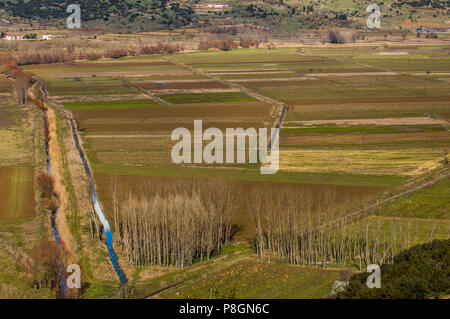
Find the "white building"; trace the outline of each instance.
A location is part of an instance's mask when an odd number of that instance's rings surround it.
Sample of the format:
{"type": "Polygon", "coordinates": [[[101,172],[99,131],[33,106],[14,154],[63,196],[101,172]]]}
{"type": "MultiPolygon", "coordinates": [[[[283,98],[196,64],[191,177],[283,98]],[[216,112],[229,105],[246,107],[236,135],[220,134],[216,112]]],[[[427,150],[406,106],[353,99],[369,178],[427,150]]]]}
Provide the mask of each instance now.
{"type": "Polygon", "coordinates": [[[42,38],[44,40],[52,40],[52,35],[43,35],[42,38]]]}

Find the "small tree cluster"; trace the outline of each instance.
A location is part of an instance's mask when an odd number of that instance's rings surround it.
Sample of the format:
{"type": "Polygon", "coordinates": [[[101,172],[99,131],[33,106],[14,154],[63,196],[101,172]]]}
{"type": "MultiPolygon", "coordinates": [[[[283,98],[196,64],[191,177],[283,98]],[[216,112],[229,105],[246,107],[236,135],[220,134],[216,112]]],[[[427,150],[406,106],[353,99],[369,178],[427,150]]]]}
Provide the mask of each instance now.
{"type": "Polygon", "coordinates": [[[38,186],[43,198],[50,200],[54,193],[54,185],[53,178],[48,175],[49,174],[43,173],[39,175],[38,174],[37,180],[38,186]]]}
{"type": "Polygon", "coordinates": [[[119,59],[119,58],[128,56],[128,51],[125,49],[110,49],[112,50],[108,50],[104,53],[104,57],[107,58],[119,59]]]}
{"type": "Polygon", "coordinates": [[[42,288],[53,289],[57,289],[59,286],[61,278],[60,277],[60,268],[62,267],[62,263],[56,242],[51,240],[43,240],[34,248],[32,252],[32,256],[34,261],[34,265],[32,273],[34,286],[38,289],[42,288]]]}
{"type": "Polygon", "coordinates": [[[253,47],[258,48],[260,44],[260,42],[259,40],[247,38],[241,37],[240,40],[239,45],[243,48],[248,48],[253,47]]]}
{"type": "Polygon", "coordinates": [[[356,42],[357,38],[357,32],[353,30],[347,29],[342,29],[334,28],[329,30],[328,31],[328,39],[330,43],[341,44],[349,43],[353,43],[356,42]]]}
{"type": "Polygon", "coordinates": [[[24,72],[21,67],[19,67],[16,61],[9,55],[4,55],[0,58],[1,72],[15,80],[14,83],[15,91],[17,96],[18,102],[22,105],[28,103],[28,97],[27,90],[32,86],[34,79],[34,74],[30,72],[24,72]]]}
{"type": "MultiPolygon", "coordinates": [[[[275,198],[270,194],[270,190],[262,186],[250,196],[249,204],[255,227],[255,243],[256,251],[261,260],[267,256],[268,262],[273,254],[286,259],[288,263],[303,265],[325,265],[330,262],[346,265],[353,265],[360,269],[364,269],[368,265],[374,263],[380,264],[392,262],[395,255],[417,241],[417,225],[409,221],[403,222],[398,218],[387,222],[381,219],[374,219],[364,213],[365,208],[351,206],[349,200],[341,207],[335,207],[336,195],[329,192],[318,194],[307,193],[299,194],[287,189],[275,198]]],[[[430,228],[430,241],[436,237],[437,223],[430,228]]]]}
{"type": "Polygon", "coordinates": [[[231,240],[232,234],[231,214],[234,206],[234,200],[232,196],[233,183],[224,181],[204,181],[181,186],[175,183],[156,188],[152,185],[143,185],[141,193],[132,192],[126,193],[120,190],[115,185],[112,192],[115,232],[117,241],[132,264],[140,266],[150,265],[184,267],[191,265],[197,259],[207,259],[215,252],[219,251],[222,246],[231,240]]]}
{"type": "Polygon", "coordinates": [[[16,62],[20,65],[39,64],[45,64],[65,62],[71,59],[67,51],[63,49],[50,49],[46,50],[36,51],[26,50],[22,50],[13,55],[16,62]]]}
{"type": "Polygon", "coordinates": [[[233,39],[229,37],[229,38],[221,40],[208,40],[200,41],[198,47],[199,50],[207,50],[213,48],[215,48],[224,51],[229,51],[233,49],[233,48],[237,48],[237,44],[235,43],[234,43],[233,39]]]}
{"type": "Polygon", "coordinates": [[[152,45],[142,46],[139,51],[139,54],[144,55],[155,54],[159,54],[170,53],[168,54],[180,52],[183,50],[182,46],[181,46],[177,44],[173,44],[167,43],[159,42],[155,45],[152,45]]]}

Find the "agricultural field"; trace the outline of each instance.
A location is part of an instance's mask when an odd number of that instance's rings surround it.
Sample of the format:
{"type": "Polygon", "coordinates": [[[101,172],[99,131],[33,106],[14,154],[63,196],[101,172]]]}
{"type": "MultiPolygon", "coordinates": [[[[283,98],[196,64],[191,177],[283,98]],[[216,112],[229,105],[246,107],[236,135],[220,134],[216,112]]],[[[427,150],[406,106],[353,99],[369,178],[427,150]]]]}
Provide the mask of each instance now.
{"type": "Polygon", "coordinates": [[[2,75],[0,79],[0,218],[0,298],[52,298],[52,292],[48,289],[33,289],[30,281],[29,264],[30,256],[35,245],[43,236],[47,236],[50,226],[46,226],[47,216],[43,216],[39,208],[39,198],[35,189],[36,174],[43,168],[44,159],[42,120],[42,114],[31,104],[17,105],[13,92],[13,82],[2,75]]]}
{"type": "MultiPolygon", "coordinates": [[[[438,166],[443,151],[450,146],[447,120],[450,89],[449,83],[438,79],[406,72],[397,66],[393,69],[375,65],[373,61],[405,59],[405,65],[433,56],[439,66],[448,63],[445,45],[428,51],[418,46],[409,47],[407,56],[379,55],[384,52],[393,52],[392,48],[373,45],[351,48],[317,47],[239,50],[224,52],[187,53],[168,56],[129,57],[118,60],[78,62],[71,66],[46,65],[32,66],[28,69],[47,79],[50,96],[74,112],[91,164],[102,179],[109,175],[120,175],[122,179],[132,175],[157,176],[170,178],[227,176],[238,180],[283,182],[312,184],[375,187],[366,194],[371,194],[438,166]],[[256,167],[238,165],[238,171],[228,166],[220,170],[209,167],[173,166],[170,159],[170,132],[177,127],[192,129],[193,120],[202,118],[204,127],[259,127],[271,125],[273,105],[248,95],[247,89],[286,103],[290,108],[281,129],[280,156],[281,171],[272,177],[257,177],[256,167]],[[130,70],[128,74],[119,73],[125,69],[130,70]]],[[[425,68],[428,64],[414,63],[425,68]]]]}
{"type": "Polygon", "coordinates": [[[25,218],[33,217],[35,213],[35,208],[34,177],[34,169],[31,167],[0,167],[0,193],[2,197],[0,203],[0,220],[17,220],[25,218]]]}
{"type": "Polygon", "coordinates": [[[450,220],[449,202],[450,200],[448,195],[450,191],[450,180],[446,179],[420,191],[384,206],[379,210],[378,214],[389,217],[400,217],[430,219],[437,219],[450,220]]]}
{"type": "MultiPolygon", "coordinates": [[[[449,64],[448,45],[433,45],[432,49],[416,45],[395,48],[388,45],[373,44],[361,46],[309,46],[269,49],[238,49],[226,52],[213,51],[107,59],[96,61],[75,61],[70,65],[62,63],[25,67],[45,80],[52,105],[72,112],[93,173],[102,206],[108,219],[113,220],[115,207],[114,186],[130,197],[144,190],[147,185],[174,185],[180,189],[190,189],[191,183],[222,179],[234,182],[232,193],[237,200],[232,204],[233,244],[255,242],[255,217],[249,204],[254,192],[263,187],[274,199],[287,194],[300,194],[305,197],[318,198],[325,193],[330,195],[329,210],[371,203],[367,214],[348,222],[349,229],[370,229],[389,239],[393,228],[413,235],[404,248],[434,239],[448,239],[450,221],[447,201],[448,177],[428,187],[387,200],[397,189],[421,180],[423,175],[449,171],[443,164],[445,150],[450,147],[449,122],[450,83],[444,71],[449,64]],[[171,159],[171,131],[181,126],[192,132],[194,120],[203,120],[203,128],[273,128],[280,115],[281,105],[289,108],[281,124],[280,139],[280,170],[274,175],[260,175],[259,163],[221,164],[174,164],[171,159]],[[384,204],[377,205],[379,197],[384,204]]],[[[308,268],[279,263],[267,263],[240,257],[237,262],[223,267],[220,273],[209,272],[195,278],[186,285],[175,283],[167,288],[167,274],[132,265],[132,258],[122,249],[121,263],[144,295],[145,285],[166,286],[156,297],[169,298],[322,298],[329,294],[334,281],[339,279],[341,265],[333,270],[308,268]]],[[[209,267],[202,254],[201,260],[188,267],[209,267]]],[[[120,232],[120,228],[112,224],[113,231],[120,232]]],[[[220,258],[222,251],[211,257],[220,258]]],[[[95,296],[94,288],[87,293],[95,296]]]]}
{"type": "Polygon", "coordinates": [[[160,294],[160,298],[205,299],[211,298],[254,299],[312,299],[323,298],[329,294],[334,281],[339,279],[339,271],[333,270],[325,270],[287,265],[261,263],[249,261],[244,261],[224,269],[214,277],[196,281],[181,288],[176,288],[160,294]]]}

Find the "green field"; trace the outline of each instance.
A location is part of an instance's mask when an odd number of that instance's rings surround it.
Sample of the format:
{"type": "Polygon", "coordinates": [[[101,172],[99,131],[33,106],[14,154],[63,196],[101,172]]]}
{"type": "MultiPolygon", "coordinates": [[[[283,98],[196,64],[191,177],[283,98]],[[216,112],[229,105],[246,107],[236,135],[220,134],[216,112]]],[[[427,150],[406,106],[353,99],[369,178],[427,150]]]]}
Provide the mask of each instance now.
{"type": "Polygon", "coordinates": [[[429,187],[414,193],[408,196],[403,197],[394,202],[383,206],[377,213],[384,216],[393,216],[413,218],[434,219],[443,219],[450,220],[450,180],[448,178],[429,187]]]}
{"type": "Polygon", "coordinates": [[[221,92],[217,93],[205,93],[183,94],[164,94],[160,97],[171,103],[177,104],[182,103],[203,103],[226,102],[246,102],[255,101],[255,99],[242,93],[238,92],[234,93],[234,92],[229,93],[225,92],[221,92]]]}
{"type": "Polygon", "coordinates": [[[47,85],[47,89],[50,91],[51,95],[58,96],[86,96],[109,95],[116,95],[135,94],[138,92],[135,88],[125,85],[120,79],[113,77],[95,77],[91,76],[89,77],[74,77],[52,78],[45,78],[47,85]]]}
{"type": "Polygon", "coordinates": [[[293,183],[343,185],[368,187],[378,187],[382,188],[396,185],[408,179],[406,176],[390,175],[347,174],[331,173],[288,172],[280,171],[274,175],[261,175],[259,169],[230,169],[223,168],[219,169],[215,168],[159,166],[116,164],[93,164],[94,170],[99,173],[113,175],[146,176],[173,177],[191,178],[194,177],[220,177],[243,181],[293,183]]]}
{"type": "Polygon", "coordinates": [[[381,243],[389,241],[396,236],[402,237],[402,240],[406,240],[407,246],[410,247],[419,244],[431,241],[435,239],[448,239],[450,235],[450,220],[414,218],[410,218],[402,216],[398,217],[371,216],[355,222],[349,229],[352,234],[360,232],[363,237],[367,226],[370,231],[376,232],[379,238],[381,243]]]}
{"type": "Polygon", "coordinates": [[[26,218],[33,217],[35,213],[34,180],[34,169],[31,167],[0,167],[0,192],[1,196],[0,207],[0,220],[16,220],[26,218]]]}
{"type": "Polygon", "coordinates": [[[339,271],[330,271],[285,265],[260,263],[254,262],[242,262],[225,269],[215,276],[196,281],[188,285],[178,289],[173,289],[169,292],[160,294],[164,298],[178,298],[197,299],[218,298],[261,299],[301,299],[322,298],[329,294],[334,281],[339,279],[339,271]]]}
{"type": "Polygon", "coordinates": [[[79,102],[65,102],[64,105],[71,110],[97,111],[114,110],[122,110],[145,109],[149,109],[161,107],[161,105],[150,100],[113,100],[109,101],[101,101],[79,102]]]}
{"type": "MultiPolygon", "coordinates": [[[[238,181],[233,194],[241,197],[241,203],[235,205],[232,217],[237,226],[235,241],[246,241],[245,245],[230,245],[208,260],[199,261],[184,269],[133,266],[122,258],[136,297],[195,298],[322,298],[330,292],[333,282],[339,279],[339,271],[300,267],[286,264],[275,256],[272,263],[258,262],[255,256],[255,248],[248,243],[254,239],[255,231],[246,193],[256,186],[270,187],[272,198],[282,197],[283,189],[289,188],[301,198],[306,198],[311,190],[332,196],[333,191],[339,191],[340,200],[351,193],[355,198],[355,205],[368,201],[372,204],[390,196],[407,183],[423,182],[420,178],[442,170],[443,150],[450,148],[449,120],[450,83],[432,73],[447,70],[449,65],[448,45],[434,45],[430,48],[420,44],[396,48],[391,44],[367,44],[352,46],[301,46],[295,48],[259,49],[238,49],[227,52],[195,52],[153,57],[130,57],[116,61],[106,60],[78,63],[74,66],[49,65],[29,68],[39,75],[46,76],[50,96],[61,96],[62,103],[73,112],[78,122],[84,147],[94,173],[107,218],[112,218],[111,184],[113,180],[131,194],[147,183],[165,183],[216,178],[238,181]],[[197,164],[174,165],[170,158],[170,132],[177,127],[192,128],[194,120],[204,120],[204,127],[271,127],[277,119],[279,104],[274,102],[282,102],[290,107],[281,126],[280,149],[280,170],[274,175],[261,175],[258,164],[215,165],[197,164]],[[168,107],[143,99],[142,91],[126,85],[127,81],[147,89],[172,105],[168,107]],[[188,91],[201,87],[200,79],[214,81],[211,76],[229,82],[229,93],[212,85],[204,91],[188,91]],[[256,92],[266,97],[258,101],[256,92]],[[392,56],[397,50],[408,52],[392,56]]],[[[448,236],[449,225],[448,178],[435,184],[370,210],[370,216],[349,220],[346,226],[359,236],[367,229],[390,241],[394,235],[407,234],[410,245],[448,236]]],[[[94,280],[86,292],[87,298],[111,294],[114,289],[109,283],[94,280]]],[[[89,229],[82,229],[83,234],[88,236],[89,229]]]]}

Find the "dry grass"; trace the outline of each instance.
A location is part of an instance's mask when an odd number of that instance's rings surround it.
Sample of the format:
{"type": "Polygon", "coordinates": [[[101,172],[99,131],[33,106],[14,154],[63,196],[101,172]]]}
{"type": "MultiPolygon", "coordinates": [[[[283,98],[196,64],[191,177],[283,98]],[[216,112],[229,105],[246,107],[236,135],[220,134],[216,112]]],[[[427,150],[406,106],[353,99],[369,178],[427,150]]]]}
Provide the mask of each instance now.
{"type": "Polygon", "coordinates": [[[411,143],[421,143],[426,144],[435,142],[450,146],[450,140],[448,132],[419,132],[415,133],[378,134],[322,134],[318,135],[310,134],[305,134],[293,136],[282,136],[281,138],[280,147],[288,147],[293,145],[301,147],[314,147],[318,146],[327,147],[339,147],[343,145],[347,147],[357,148],[363,146],[373,145],[381,147],[387,147],[387,145],[400,145],[404,148],[411,143]]]}
{"type": "Polygon", "coordinates": [[[445,125],[449,124],[447,121],[443,120],[434,119],[430,117],[407,117],[403,118],[389,118],[367,119],[353,119],[331,120],[322,120],[300,121],[290,121],[289,123],[293,124],[304,125],[322,125],[326,124],[345,125],[445,125]]]}
{"type": "Polygon", "coordinates": [[[425,172],[422,170],[418,171],[417,167],[430,168],[439,166],[440,157],[442,154],[442,150],[418,149],[396,150],[385,149],[363,150],[333,149],[335,150],[280,150],[280,168],[283,170],[303,172],[334,172],[354,174],[397,175],[415,175],[425,172]]]}

